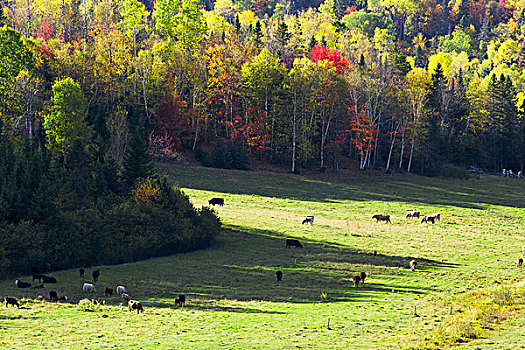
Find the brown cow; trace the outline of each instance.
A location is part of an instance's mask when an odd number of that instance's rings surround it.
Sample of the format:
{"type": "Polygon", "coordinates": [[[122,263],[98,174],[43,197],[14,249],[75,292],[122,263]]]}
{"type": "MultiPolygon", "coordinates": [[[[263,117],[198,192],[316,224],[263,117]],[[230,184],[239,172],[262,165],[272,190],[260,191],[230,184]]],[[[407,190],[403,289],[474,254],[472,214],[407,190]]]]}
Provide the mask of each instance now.
{"type": "Polygon", "coordinates": [[[390,215],[387,215],[377,214],[372,217],[373,218],[377,220],[376,222],[382,221],[386,221],[387,223],[391,223],[390,219],[390,215]]]}
{"type": "Polygon", "coordinates": [[[137,315],[139,312],[144,313],[144,310],[141,303],[139,301],[133,300],[129,300],[128,304],[128,308],[130,312],[133,310],[137,310],[137,315]]]}

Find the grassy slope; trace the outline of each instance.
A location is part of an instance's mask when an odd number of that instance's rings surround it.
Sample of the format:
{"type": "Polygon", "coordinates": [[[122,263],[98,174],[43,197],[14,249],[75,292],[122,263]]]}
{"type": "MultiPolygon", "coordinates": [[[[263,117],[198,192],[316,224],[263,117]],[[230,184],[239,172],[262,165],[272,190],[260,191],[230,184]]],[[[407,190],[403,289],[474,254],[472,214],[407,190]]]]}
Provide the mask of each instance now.
{"type": "MultiPolygon", "coordinates": [[[[125,308],[118,306],[118,297],[108,298],[108,305],[95,312],[84,312],[76,307],[43,303],[27,304],[23,310],[0,308],[0,347],[31,348],[125,348],[137,345],[147,348],[296,348],[397,348],[413,342],[440,324],[447,315],[449,301],[462,292],[513,279],[523,279],[525,272],[512,267],[525,241],[525,182],[512,179],[498,179],[490,177],[466,181],[420,178],[376,178],[331,182],[303,178],[297,176],[184,167],[164,168],[179,183],[198,207],[214,196],[224,197],[227,205],[217,209],[227,229],[210,249],[132,264],[102,268],[97,297],[103,301],[103,286],[126,285],[132,297],[143,301],[147,312],[140,316],[128,314],[125,308]],[[404,213],[416,208],[425,213],[442,212],[442,222],[435,225],[421,225],[415,221],[404,221],[404,213]],[[370,276],[363,287],[351,287],[351,275],[364,270],[370,276]],[[180,293],[189,295],[188,307],[182,310],[173,308],[173,298],[180,293]],[[306,247],[301,250],[284,248],[284,237],[297,237],[306,247]],[[390,213],[394,224],[375,223],[370,217],[376,213],[390,213]],[[314,226],[300,224],[304,215],[316,215],[314,226]],[[419,269],[414,273],[407,268],[411,258],[418,259],[419,269]],[[278,268],[284,272],[283,283],[277,284],[274,273],[278,268]],[[327,292],[327,301],[320,303],[320,292],[327,292]],[[420,317],[413,317],[414,305],[420,317]],[[325,327],[329,318],[331,330],[325,327]]],[[[59,280],[56,290],[76,301],[82,297],[81,289],[82,281],[75,270],[53,273],[59,280]]],[[[491,339],[514,339],[518,345],[522,335],[508,322],[491,339]]],[[[21,296],[11,280],[0,283],[0,294],[21,296]]],[[[30,289],[25,295],[33,298],[37,293],[30,289]]]]}

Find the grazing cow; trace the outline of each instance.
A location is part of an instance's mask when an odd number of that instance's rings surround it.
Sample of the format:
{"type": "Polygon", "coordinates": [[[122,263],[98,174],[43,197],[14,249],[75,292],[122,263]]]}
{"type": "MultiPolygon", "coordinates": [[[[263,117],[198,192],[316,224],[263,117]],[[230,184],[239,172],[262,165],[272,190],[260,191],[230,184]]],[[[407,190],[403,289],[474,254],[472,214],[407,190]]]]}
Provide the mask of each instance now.
{"type": "Polygon", "coordinates": [[[523,258],[518,258],[516,261],[516,267],[521,267],[523,264],[523,258]]]}
{"type": "Polygon", "coordinates": [[[118,286],[117,286],[116,290],[119,295],[123,293],[126,293],[127,292],[125,287],[120,285],[118,286]]]}
{"type": "Polygon", "coordinates": [[[137,310],[137,315],[139,312],[144,313],[144,310],[141,303],[139,301],[133,300],[129,300],[128,303],[128,308],[130,312],[133,310],[137,310]]]}
{"type": "Polygon", "coordinates": [[[55,291],[50,291],[49,294],[50,298],[52,301],[56,301],[58,298],[57,292],[55,291]]]}
{"type": "Polygon", "coordinates": [[[9,304],[15,306],[20,307],[20,306],[17,299],[16,298],[6,297],[5,298],[5,303],[7,308],[9,304]]]}
{"type": "Polygon", "coordinates": [[[42,275],[42,279],[43,283],[57,283],[57,282],[56,278],[49,276],[42,275]]]}
{"type": "Polygon", "coordinates": [[[32,288],[36,289],[42,289],[46,288],[44,284],[40,284],[42,285],[37,285],[32,288]]]}
{"type": "Polygon", "coordinates": [[[83,287],[83,291],[84,293],[91,292],[96,292],[96,289],[94,285],[89,283],[84,283],[83,287]]]}
{"type": "Polygon", "coordinates": [[[432,222],[433,225],[434,223],[436,218],[432,216],[423,216],[420,223],[423,223],[432,222]]]}
{"type": "Polygon", "coordinates": [[[360,280],[361,280],[359,275],[355,275],[357,276],[353,276],[353,282],[355,287],[358,287],[360,280]]]}
{"type": "Polygon", "coordinates": [[[23,282],[17,279],[15,282],[15,283],[17,286],[17,288],[27,288],[31,287],[31,283],[25,282],[23,282]]]}
{"type": "Polygon", "coordinates": [[[64,301],[64,302],[68,300],[68,297],[67,296],[63,296],[58,298],[54,301],[64,301]]]}
{"type": "Polygon", "coordinates": [[[382,221],[386,221],[387,223],[391,223],[390,219],[390,215],[387,215],[377,214],[372,217],[373,218],[377,220],[376,222],[382,221]]]}
{"type": "Polygon", "coordinates": [[[34,274],[33,273],[32,278],[33,281],[38,280],[40,282],[42,281],[43,275],[39,274],[34,274]]]}
{"type": "Polygon", "coordinates": [[[106,298],[108,296],[112,296],[113,292],[113,289],[111,288],[106,287],[105,290],[105,294],[106,298]]]}
{"type": "Polygon", "coordinates": [[[130,301],[130,296],[126,293],[122,293],[122,300],[124,305],[128,302],[130,301]]]}
{"type": "Polygon", "coordinates": [[[215,205],[223,206],[224,204],[224,199],[222,198],[213,198],[208,201],[210,205],[216,206],[215,205]]]}
{"type": "Polygon", "coordinates": [[[283,273],[281,272],[283,271],[276,271],[276,275],[277,279],[278,282],[282,280],[283,273]]]}
{"type": "Polygon", "coordinates": [[[79,267],[79,273],[81,278],[84,278],[85,274],[85,270],[82,266],[80,269],[79,267]]]}
{"type": "Polygon", "coordinates": [[[185,299],[185,295],[179,295],[175,300],[175,305],[180,306],[178,307],[183,307],[185,303],[186,297],[185,299]]]}
{"type": "Polygon", "coordinates": [[[312,225],[313,225],[314,221],[314,216],[306,216],[304,220],[303,219],[302,224],[309,223],[312,225]]]}
{"type": "Polygon", "coordinates": [[[435,220],[440,221],[440,213],[434,213],[430,216],[433,217],[435,220]]]}
{"type": "Polygon", "coordinates": [[[96,270],[92,272],[93,281],[96,282],[97,282],[97,281],[100,276],[100,271],[98,270],[96,270]]]}
{"type": "Polygon", "coordinates": [[[293,247],[303,248],[303,246],[298,240],[294,239],[286,239],[286,248],[293,247]]]}
{"type": "Polygon", "coordinates": [[[407,213],[405,218],[407,219],[408,218],[419,218],[420,216],[420,212],[418,211],[411,211],[407,213]]]}
{"type": "Polygon", "coordinates": [[[362,283],[364,283],[367,276],[365,272],[360,272],[359,276],[362,283]]]}
{"type": "Polygon", "coordinates": [[[417,264],[417,263],[415,260],[411,260],[409,264],[410,267],[412,271],[415,271],[417,264]]]}

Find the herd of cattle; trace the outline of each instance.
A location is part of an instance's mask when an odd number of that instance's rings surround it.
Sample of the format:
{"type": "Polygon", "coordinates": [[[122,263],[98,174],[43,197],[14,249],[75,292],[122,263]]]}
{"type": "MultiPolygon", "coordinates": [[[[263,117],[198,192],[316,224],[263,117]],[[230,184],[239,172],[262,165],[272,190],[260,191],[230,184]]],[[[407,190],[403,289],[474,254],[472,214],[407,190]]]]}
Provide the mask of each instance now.
{"type": "MultiPolygon", "coordinates": [[[[125,287],[119,284],[116,288],[117,295],[121,295],[123,305],[127,305],[129,311],[136,310],[143,313],[144,309],[141,302],[136,300],[131,299],[125,287]]],[[[45,283],[52,284],[56,284],[58,280],[54,277],[43,275],[37,267],[31,267],[33,281],[38,280],[40,284],[32,287],[35,289],[46,289],[45,283]]],[[[100,270],[92,270],[92,283],[84,282],[82,289],[86,297],[89,293],[96,293],[96,288],[95,284],[98,280],[100,276],[100,270]]],[[[53,290],[49,290],[49,300],[53,302],[64,301],[68,300],[68,296],[63,296],[59,297],[57,291],[53,290]]],[[[19,300],[13,297],[6,297],[4,299],[6,307],[10,305],[20,307],[19,300]]],[[[23,282],[18,279],[14,282],[18,288],[24,289],[31,288],[32,284],[28,282],[23,282]]],[[[185,295],[179,295],[175,300],[175,306],[183,307],[186,301],[185,295]]],[[[110,297],[113,295],[113,289],[109,287],[104,287],[104,297],[110,297]]],[[[80,278],[85,279],[85,271],[84,267],[79,269],[80,278]]],[[[34,299],[38,301],[46,301],[46,298],[41,294],[34,299]]],[[[84,298],[79,301],[79,303],[90,299],[84,298]]]]}
{"type": "MultiPolygon", "coordinates": [[[[123,304],[128,306],[128,311],[137,310],[137,313],[144,312],[143,306],[139,301],[131,299],[124,286],[120,285],[116,287],[116,293],[121,296],[123,304]]],[[[40,273],[40,270],[36,267],[31,267],[33,281],[38,280],[40,284],[33,287],[35,289],[41,289],[46,288],[45,283],[52,284],[56,284],[58,279],[40,273]]],[[[411,211],[406,214],[405,219],[414,218],[420,219],[421,223],[434,223],[441,220],[440,212],[424,216],[418,211],[411,211]]],[[[100,270],[92,270],[93,283],[84,282],[83,287],[83,291],[86,296],[89,293],[96,293],[96,289],[95,284],[98,280],[100,276],[100,270]]],[[[360,272],[359,274],[352,277],[354,286],[358,287],[360,283],[364,283],[367,276],[366,272],[360,272]]],[[[286,241],[286,248],[304,248],[299,240],[287,238],[286,241]]],[[[50,300],[55,302],[68,300],[67,296],[58,297],[57,291],[49,291],[50,300]]],[[[376,222],[383,221],[391,224],[390,215],[378,214],[371,217],[377,220],[376,222]]],[[[19,307],[18,299],[11,297],[5,297],[6,306],[11,305],[19,307]]],[[[224,206],[224,198],[213,198],[207,202],[211,205],[217,205],[224,206]]],[[[185,295],[179,295],[175,300],[175,305],[180,307],[184,306],[186,299],[185,295]]],[[[28,282],[24,282],[17,279],[15,283],[18,288],[30,288],[32,285],[28,282]]],[[[306,216],[302,224],[308,223],[313,226],[314,220],[314,216],[306,216]]],[[[105,287],[104,292],[105,297],[109,297],[113,295],[113,289],[109,287],[105,287]]],[[[417,264],[417,260],[411,260],[408,265],[412,271],[415,271],[417,264]]],[[[283,276],[283,272],[279,270],[276,273],[277,281],[281,283],[283,276]]],[[[516,261],[516,266],[520,268],[523,264],[523,258],[519,257],[516,261]]],[[[79,271],[81,279],[85,277],[85,269],[80,267],[79,271]]],[[[45,301],[44,296],[40,295],[35,300],[45,301]]],[[[522,248],[524,258],[525,256],[525,244],[522,248]]],[[[49,264],[47,264],[47,270],[49,270],[49,264]]],[[[373,255],[377,255],[376,250],[373,255]]]]}

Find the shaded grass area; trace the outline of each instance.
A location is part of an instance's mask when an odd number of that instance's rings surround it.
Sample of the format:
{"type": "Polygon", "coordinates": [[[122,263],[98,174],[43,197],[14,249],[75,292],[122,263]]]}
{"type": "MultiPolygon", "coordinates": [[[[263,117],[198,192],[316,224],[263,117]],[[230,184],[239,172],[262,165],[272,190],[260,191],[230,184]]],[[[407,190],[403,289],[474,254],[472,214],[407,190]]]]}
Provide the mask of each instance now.
{"type": "MultiPolygon", "coordinates": [[[[296,176],[185,167],[164,168],[185,190],[194,204],[204,206],[211,197],[225,197],[225,207],[216,207],[225,228],[213,246],[205,250],[116,266],[102,266],[96,294],[88,296],[107,303],[94,312],[83,312],[73,304],[83,297],[82,280],[75,269],[51,273],[60,283],[47,286],[69,296],[72,303],[61,304],[24,302],[22,309],[0,307],[0,348],[99,348],[256,349],[308,348],[315,349],[359,349],[398,348],[415,344],[450,318],[448,308],[461,294],[472,290],[525,277],[525,272],[512,266],[525,241],[524,182],[488,177],[466,181],[420,178],[373,178],[330,183],[296,176]],[[125,285],[133,299],[141,300],[146,310],[144,315],[130,314],[116,296],[104,298],[104,286],[115,288],[119,284],[125,285]],[[419,208],[423,213],[442,212],[442,221],[433,225],[404,219],[405,212],[419,208]],[[358,289],[352,286],[351,276],[365,270],[369,278],[358,289]],[[392,214],[392,224],[377,223],[370,217],[376,213],[392,214]],[[182,309],[174,307],[174,298],[181,293],[187,296],[187,306],[182,309]],[[285,238],[299,239],[305,247],[285,249],[285,238]],[[315,225],[300,225],[305,215],[315,215],[315,225]],[[417,271],[411,272],[407,264],[414,258],[418,261],[417,271]],[[283,271],[283,281],[278,283],[275,276],[277,270],[283,271]]],[[[0,295],[35,297],[39,291],[16,289],[13,281],[0,281],[0,295]]]]}

